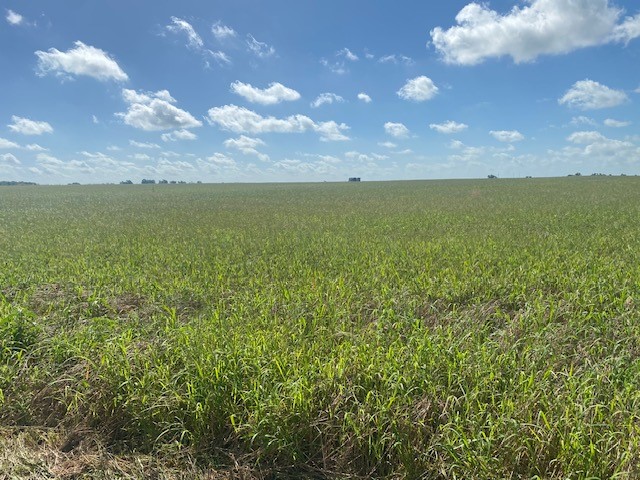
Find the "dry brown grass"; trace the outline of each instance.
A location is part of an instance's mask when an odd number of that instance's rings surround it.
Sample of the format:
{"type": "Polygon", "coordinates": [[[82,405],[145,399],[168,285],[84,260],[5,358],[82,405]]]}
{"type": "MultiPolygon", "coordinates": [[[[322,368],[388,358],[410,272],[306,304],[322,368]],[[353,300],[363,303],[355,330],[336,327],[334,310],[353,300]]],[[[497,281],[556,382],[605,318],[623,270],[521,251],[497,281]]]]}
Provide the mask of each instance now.
{"type": "Polygon", "coordinates": [[[230,466],[219,470],[198,466],[188,453],[182,452],[163,453],[161,460],[152,455],[134,454],[116,455],[108,451],[101,438],[89,429],[66,432],[56,429],[21,427],[9,428],[5,427],[0,429],[0,480],[45,480],[60,479],[105,480],[109,479],[198,480],[222,480],[226,479],[251,480],[265,477],[251,468],[237,464],[230,458],[230,466]]]}

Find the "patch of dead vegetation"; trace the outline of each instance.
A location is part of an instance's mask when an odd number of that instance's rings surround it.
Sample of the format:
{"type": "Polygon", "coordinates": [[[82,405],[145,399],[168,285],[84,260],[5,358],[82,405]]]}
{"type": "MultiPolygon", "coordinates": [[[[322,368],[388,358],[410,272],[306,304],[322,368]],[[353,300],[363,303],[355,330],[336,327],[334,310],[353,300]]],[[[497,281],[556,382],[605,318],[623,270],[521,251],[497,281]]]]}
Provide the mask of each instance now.
{"type": "Polygon", "coordinates": [[[225,479],[252,480],[267,478],[264,474],[250,467],[230,461],[228,466],[217,469],[199,465],[189,452],[178,451],[157,455],[132,454],[128,455],[117,455],[110,452],[98,434],[89,430],[65,432],[59,429],[30,427],[0,427],[0,480],[50,480],[57,479],[66,480],[77,479],[90,480],[125,479],[184,480],[221,480],[225,479]]]}

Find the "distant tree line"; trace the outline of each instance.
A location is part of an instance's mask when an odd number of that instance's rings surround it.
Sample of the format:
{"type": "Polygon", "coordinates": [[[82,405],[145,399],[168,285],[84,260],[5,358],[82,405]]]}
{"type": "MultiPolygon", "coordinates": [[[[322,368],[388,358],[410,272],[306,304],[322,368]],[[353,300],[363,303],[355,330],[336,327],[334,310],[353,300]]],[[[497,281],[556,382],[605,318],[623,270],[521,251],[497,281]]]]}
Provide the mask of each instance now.
{"type": "MultiPolygon", "coordinates": [[[[179,181],[173,180],[169,181],[165,179],[162,179],[156,182],[156,180],[154,179],[142,179],[140,183],[143,184],[150,184],[152,185],[157,183],[158,184],[185,184],[188,182],[184,181],[179,181]]],[[[132,185],[134,182],[130,180],[125,180],[120,182],[121,185],[132,185]]],[[[199,180],[197,183],[201,183],[199,180]]]]}
{"type": "Polygon", "coordinates": [[[32,185],[36,185],[38,184],[34,182],[16,181],[0,181],[0,186],[15,186],[32,185]]]}

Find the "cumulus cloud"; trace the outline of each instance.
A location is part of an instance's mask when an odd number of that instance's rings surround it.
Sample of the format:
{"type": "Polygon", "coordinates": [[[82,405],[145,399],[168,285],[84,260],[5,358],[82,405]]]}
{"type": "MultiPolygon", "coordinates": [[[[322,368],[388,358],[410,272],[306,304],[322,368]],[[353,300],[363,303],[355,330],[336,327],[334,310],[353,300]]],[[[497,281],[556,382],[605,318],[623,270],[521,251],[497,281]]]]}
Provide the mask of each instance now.
{"type": "Polygon", "coordinates": [[[187,45],[191,48],[198,50],[203,48],[204,44],[202,39],[190,23],[182,19],[172,16],[171,18],[172,24],[166,27],[170,32],[178,34],[185,34],[187,38],[187,45]]]}
{"type": "Polygon", "coordinates": [[[559,104],[577,108],[584,110],[589,110],[613,107],[617,106],[627,101],[628,97],[623,91],[612,89],[595,81],[586,79],[577,82],[567,91],[563,97],[558,100],[559,104]]]}
{"type": "Polygon", "coordinates": [[[217,152],[211,156],[206,158],[207,161],[217,166],[222,167],[235,167],[236,163],[234,159],[223,154],[217,152]]]}
{"type": "Polygon", "coordinates": [[[317,123],[305,115],[294,115],[284,118],[278,118],[271,116],[265,117],[249,109],[232,105],[226,105],[221,107],[216,107],[209,109],[207,118],[210,124],[216,125],[225,130],[237,133],[259,134],[266,133],[300,133],[308,131],[315,131],[321,135],[321,140],[329,141],[344,140],[349,139],[341,132],[350,128],[344,124],[338,124],[334,121],[317,123]]]}
{"type": "Polygon", "coordinates": [[[450,120],[440,124],[433,123],[428,126],[439,133],[448,134],[458,133],[467,129],[468,125],[450,120]]]}
{"type": "Polygon", "coordinates": [[[580,131],[572,133],[568,138],[567,136],[567,141],[577,144],[589,144],[599,142],[606,138],[600,133],[596,131],[580,131]]]}
{"type": "Polygon", "coordinates": [[[371,103],[372,101],[371,97],[367,94],[363,92],[360,92],[357,96],[357,98],[365,103],[371,103]]]}
{"type": "Polygon", "coordinates": [[[197,135],[192,132],[188,130],[183,129],[181,130],[176,130],[172,132],[166,133],[161,135],[161,139],[165,142],[170,142],[184,140],[188,140],[188,141],[197,139],[197,135]]]}
{"type": "Polygon", "coordinates": [[[10,153],[5,153],[7,154],[1,154],[0,157],[0,164],[15,166],[20,165],[21,163],[19,159],[14,155],[10,153]]]}
{"type": "Polygon", "coordinates": [[[261,89],[253,86],[247,83],[243,83],[239,81],[236,81],[231,84],[231,92],[238,94],[250,102],[265,105],[271,105],[286,101],[297,101],[301,96],[297,91],[276,82],[271,83],[267,89],[261,89]]]}
{"type": "Polygon", "coordinates": [[[626,44],[632,40],[640,36],[640,13],[632,17],[627,17],[624,22],[615,27],[610,37],[612,41],[622,42],[626,44]]]}
{"type": "Polygon", "coordinates": [[[588,162],[599,167],[602,165],[621,165],[636,164],[640,163],[640,148],[632,142],[613,139],[608,138],[596,131],[579,131],[572,134],[566,139],[574,144],[559,151],[550,151],[548,154],[552,161],[561,161],[574,163],[583,162],[588,162]]]}
{"type": "Polygon", "coordinates": [[[85,75],[103,81],[111,80],[120,81],[128,81],[128,76],[111,56],[103,50],[87,45],[80,41],[75,41],[75,48],[62,52],[52,47],[46,52],[37,50],[35,54],[38,58],[37,73],[40,77],[51,73],[57,76],[62,77],[85,75]]]}
{"type": "Polygon", "coordinates": [[[397,138],[405,138],[409,136],[409,130],[403,123],[386,122],[384,125],[385,132],[390,135],[397,138]]]}
{"type": "Polygon", "coordinates": [[[0,137],[0,149],[19,149],[20,145],[7,139],[3,138],[0,137]]]}
{"type": "Polygon", "coordinates": [[[490,9],[487,3],[469,3],[455,17],[456,25],[446,30],[438,26],[430,32],[433,45],[447,63],[473,65],[493,57],[510,56],[517,63],[531,61],[542,55],[564,54],[582,48],[617,41],[627,42],[640,35],[640,16],[628,18],[622,23],[618,23],[623,10],[610,5],[608,0],[527,0],[525,6],[516,6],[504,15],[490,9]]]}
{"type": "Polygon", "coordinates": [[[9,9],[6,14],[6,21],[11,25],[18,26],[24,23],[24,17],[21,15],[9,9]]]}
{"type": "Polygon", "coordinates": [[[225,147],[229,149],[235,149],[246,155],[252,155],[257,156],[261,161],[269,161],[269,156],[258,151],[257,147],[263,146],[267,145],[261,139],[249,137],[242,135],[238,138],[231,138],[224,141],[225,147]]]}
{"type": "Polygon", "coordinates": [[[309,118],[303,115],[296,115],[281,119],[272,116],[264,117],[251,110],[233,105],[224,105],[226,106],[212,108],[208,112],[208,119],[211,124],[215,124],[224,130],[232,131],[236,133],[247,133],[256,134],[273,132],[282,133],[297,133],[306,131],[313,128],[314,122],[309,118]]]}
{"type": "Polygon", "coordinates": [[[401,89],[397,91],[397,95],[401,98],[407,100],[418,102],[429,100],[437,94],[439,90],[438,88],[431,79],[425,76],[420,76],[413,79],[408,80],[406,84],[401,89]]]}
{"type": "Polygon", "coordinates": [[[498,131],[490,131],[489,133],[497,140],[501,142],[510,143],[521,141],[525,138],[523,134],[516,130],[507,131],[505,130],[498,131]]]}
{"type": "Polygon", "coordinates": [[[251,34],[248,34],[246,42],[248,50],[258,57],[261,58],[266,58],[275,55],[275,49],[271,46],[264,42],[260,42],[254,38],[251,34]]]}
{"type": "Polygon", "coordinates": [[[327,92],[321,94],[311,103],[311,107],[317,108],[325,104],[341,103],[344,102],[344,98],[336,94],[327,92]]]}
{"type": "Polygon", "coordinates": [[[382,146],[388,148],[396,148],[397,146],[398,145],[394,143],[389,141],[385,141],[387,142],[381,142],[377,144],[380,146],[382,146]]]}
{"type": "Polygon", "coordinates": [[[122,118],[125,124],[144,130],[149,131],[192,128],[201,126],[202,122],[194,118],[190,113],[175,106],[176,101],[167,90],[163,90],[153,93],[146,92],[141,93],[128,89],[124,89],[122,93],[124,99],[129,105],[127,112],[116,113],[116,116],[122,118]]]}
{"type": "Polygon", "coordinates": [[[620,121],[613,119],[605,119],[604,121],[604,125],[609,127],[618,128],[622,128],[631,125],[631,122],[627,121],[620,121]]]}
{"type": "Polygon", "coordinates": [[[49,123],[42,121],[36,121],[21,117],[16,116],[12,116],[12,123],[7,126],[13,131],[25,135],[40,135],[44,133],[52,133],[53,129],[49,123]]]}
{"type": "Polygon", "coordinates": [[[332,141],[347,141],[351,139],[342,132],[350,129],[350,127],[343,123],[338,124],[337,122],[333,121],[328,121],[326,122],[320,122],[314,126],[314,130],[321,136],[320,140],[325,142],[332,141]]]}
{"type": "Polygon", "coordinates": [[[211,30],[216,39],[220,40],[224,40],[230,38],[238,36],[234,29],[218,21],[212,25],[211,30]]]}

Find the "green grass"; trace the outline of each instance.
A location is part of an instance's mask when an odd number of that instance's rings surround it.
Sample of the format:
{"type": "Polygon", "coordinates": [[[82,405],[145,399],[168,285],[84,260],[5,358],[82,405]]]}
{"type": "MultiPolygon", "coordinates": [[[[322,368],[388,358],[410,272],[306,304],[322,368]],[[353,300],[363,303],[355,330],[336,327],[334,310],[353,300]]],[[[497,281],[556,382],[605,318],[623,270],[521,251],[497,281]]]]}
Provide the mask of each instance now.
{"type": "Polygon", "coordinates": [[[160,459],[181,451],[203,468],[226,469],[239,464],[259,478],[297,476],[460,479],[523,478],[638,478],[640,467],[640,178],[589,178],[400,182],[345,184],[23,187],[0,188],[0,425],[97,434],[110,455],[150,454],[160,459]]]}

